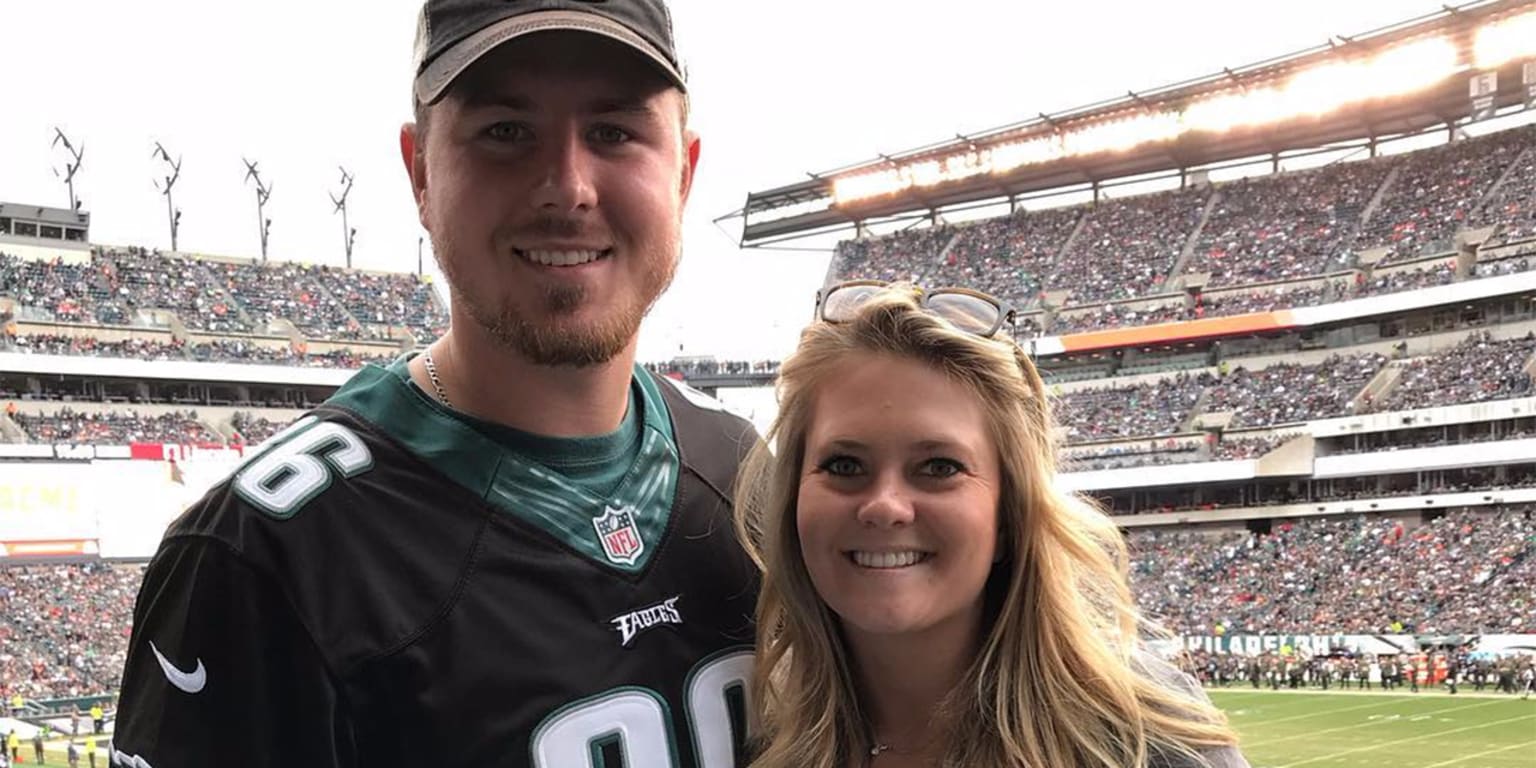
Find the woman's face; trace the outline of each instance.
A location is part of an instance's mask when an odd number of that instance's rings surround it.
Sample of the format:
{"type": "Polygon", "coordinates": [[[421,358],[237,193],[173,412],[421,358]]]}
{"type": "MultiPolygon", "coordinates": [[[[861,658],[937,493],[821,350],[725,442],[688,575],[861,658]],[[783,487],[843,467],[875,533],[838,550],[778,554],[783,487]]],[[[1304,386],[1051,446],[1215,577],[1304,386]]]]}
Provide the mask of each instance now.
{"type": "Polygon", "coordinates": [[[922,362],[890,356],[860,353],[851,355],[824,378],[813,405],[801,475],[796,521],[803,558],[818,594],[852,632],[880,635],[919,633],[949,627],[980,627],[983,589],[998,549],[999,463],[982,404],[968,389],[922,362]]]}

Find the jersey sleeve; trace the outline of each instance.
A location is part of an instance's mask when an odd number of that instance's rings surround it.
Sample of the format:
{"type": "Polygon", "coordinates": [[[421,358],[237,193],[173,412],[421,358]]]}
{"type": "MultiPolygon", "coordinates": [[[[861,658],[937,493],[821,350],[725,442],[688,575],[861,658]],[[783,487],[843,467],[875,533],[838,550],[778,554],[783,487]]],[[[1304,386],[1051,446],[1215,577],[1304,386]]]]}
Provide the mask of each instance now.
{"type": "Polygon", "coordinates": [[[167,539],[150,564],[137,599],[130,648],[125,667],[111,764],[166,768],[314,766],[320,768],[354,765],[350,724],[343,715],[338,686],[305,627],[272,579],[245,563],[228,544],[213,538],[182,536],[167,539]]]}

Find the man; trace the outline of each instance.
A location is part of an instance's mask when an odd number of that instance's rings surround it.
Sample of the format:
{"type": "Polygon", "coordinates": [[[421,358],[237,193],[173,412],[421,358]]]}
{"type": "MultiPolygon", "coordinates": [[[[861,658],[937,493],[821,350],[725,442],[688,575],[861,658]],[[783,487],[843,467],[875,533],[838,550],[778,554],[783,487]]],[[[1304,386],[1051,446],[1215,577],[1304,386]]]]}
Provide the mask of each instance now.
{"type": "Polygon", "coordinates": [[[72,741],[68,743],[67,752],[67,761],[70,768],[78,768],[79,762],[79,754],[77,744],[72,741]]]}
{"type": "Polygon", "coordinates": [[[104,710],[100,702],[93,704],[90,710],[93,726],[93,733],[98,735],[104,732],[105,715],[104,710]]]}
{"type": "Polygon", "coordinates": [[[42,765],[44,761],[44,730],[41,727],[34,732],[32,743],[34,748],[35,764],[42,765]]]}
{"type": "Polygon", "coordinates": [[[420,354],[363,370],[320,407],[278,436],[172,525],[140,592],[115,734],[113,763],[172,768],[199,766],[731,766],[745,738],[756,573],[735,542],[728,495],[740,456],[757,440],[749,425],[682,385],[653,377],[634,364],[637,327],[677,266],[682,212],[699,154],[662,0],[427,0],[418,40],[417,121],[402,128],[399,142],[418,208],[452,292],[451,330],[420,354]]]}

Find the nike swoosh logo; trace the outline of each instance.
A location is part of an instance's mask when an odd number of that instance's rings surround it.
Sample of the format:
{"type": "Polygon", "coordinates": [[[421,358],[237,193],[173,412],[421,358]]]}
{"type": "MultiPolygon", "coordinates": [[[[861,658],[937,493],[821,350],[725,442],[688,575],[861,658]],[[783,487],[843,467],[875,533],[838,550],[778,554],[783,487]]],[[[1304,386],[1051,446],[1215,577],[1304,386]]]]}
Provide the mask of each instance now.
{"type": "Polygon", "coordinates": [[[151,648],[168,681],[176,688],[190,694],[196,694],[204,688],[206,681],[206,671],[200,657],[197,661],[196,668],[190,672],[184,672],[179,669],[166,658],[151,641],[151,648]]]}

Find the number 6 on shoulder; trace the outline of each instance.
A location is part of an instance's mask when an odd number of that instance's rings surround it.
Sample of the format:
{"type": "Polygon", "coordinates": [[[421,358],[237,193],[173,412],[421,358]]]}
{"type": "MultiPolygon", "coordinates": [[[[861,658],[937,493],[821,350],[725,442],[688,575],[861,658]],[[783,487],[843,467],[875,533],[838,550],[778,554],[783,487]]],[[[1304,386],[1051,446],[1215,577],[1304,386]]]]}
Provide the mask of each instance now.
{"type": "Polygon", "coordinates": [[[259,453],[238,472],[233,483],[234,490],[240,497],[274,518],[289,519],[309,501],[328,488],[333,480],[333,471],[344,477],[353,477],[374,467],[370,452],[355,432],[335,422],[320,422],[310,415],[300,420],[269,441],[271,447],[259,453]]]}

